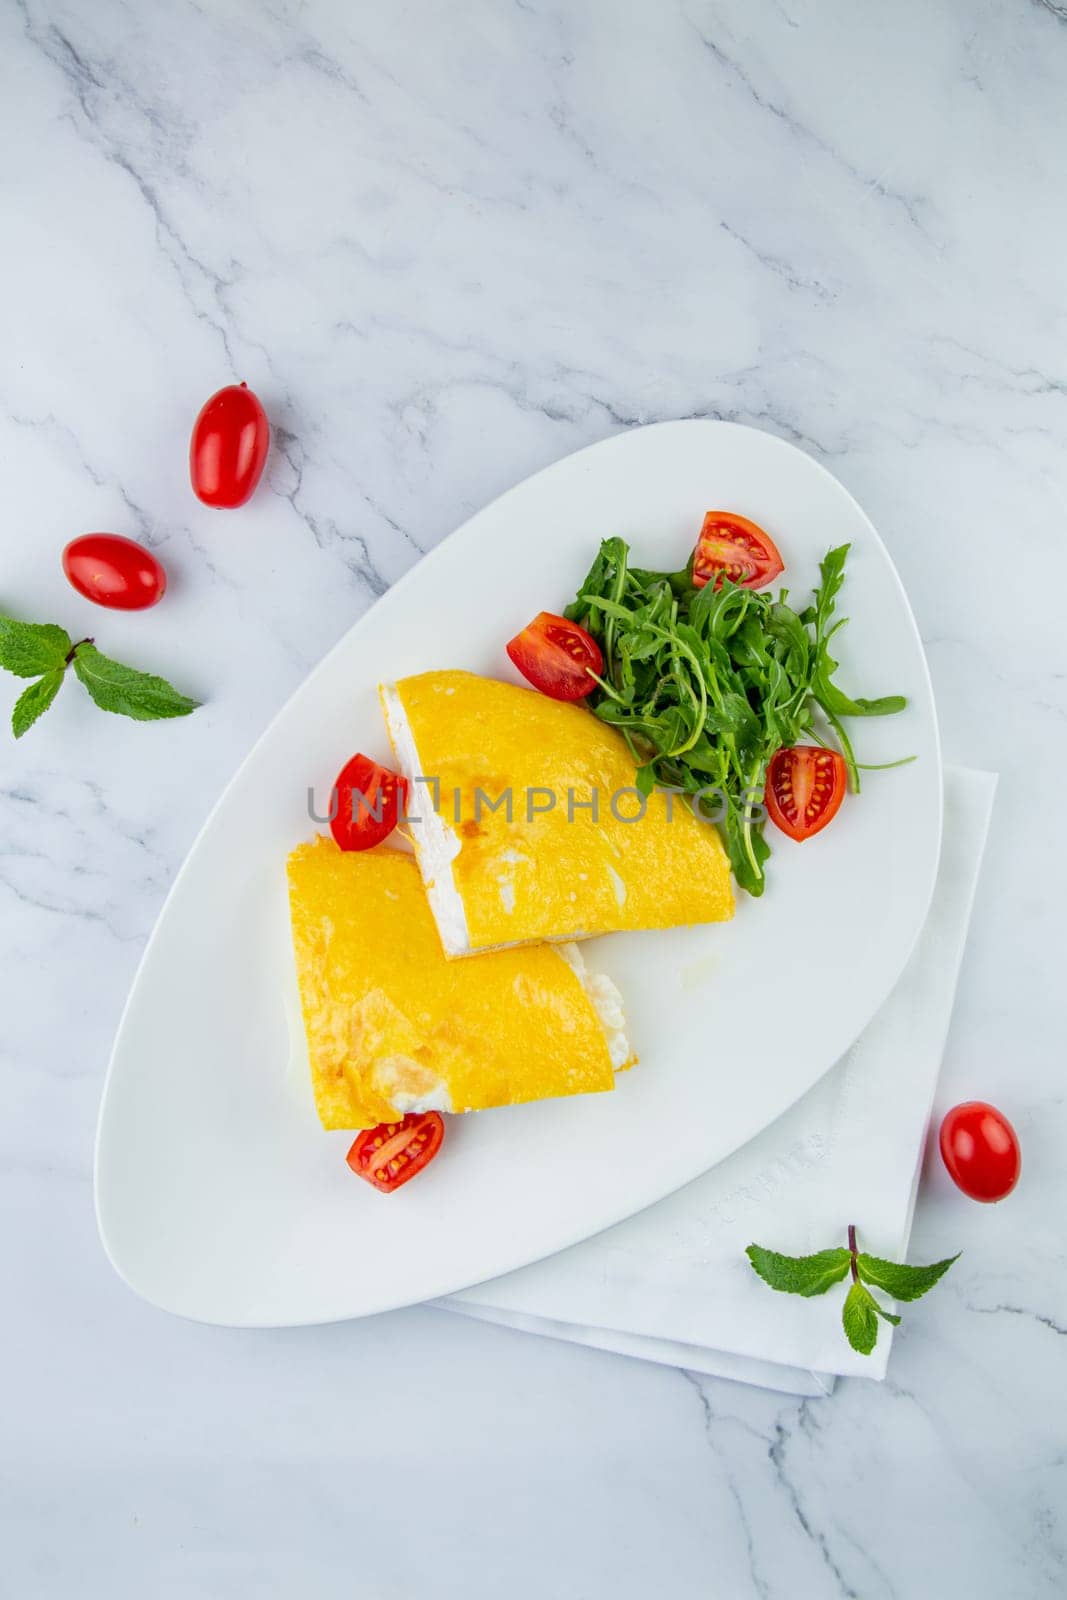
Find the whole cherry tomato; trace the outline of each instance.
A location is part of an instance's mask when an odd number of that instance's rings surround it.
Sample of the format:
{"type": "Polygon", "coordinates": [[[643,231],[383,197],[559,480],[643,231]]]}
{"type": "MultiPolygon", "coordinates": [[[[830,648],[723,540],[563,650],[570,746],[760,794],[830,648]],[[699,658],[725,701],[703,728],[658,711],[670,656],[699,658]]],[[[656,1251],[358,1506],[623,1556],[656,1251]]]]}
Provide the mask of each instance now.
{"type": "Polygon", "coordinates": [[[205,403],[194,424],[190,447],[190,473],[193,490],[202,502],[215,508],[236,508],[249,500],[262,476],[269,449],[269,423],[262,404],[245,383],[224,387],[205,403]]]}
{"type": "Polygon", "coordinates": [[[985,1102],[974,1101],[960,1104],[951,1109],[942,1121],[939,1138],[941,1154],[950,1176],[963,1193],[978,1201],[995,1202],[1005,1198],[1015,1187],[1021,1172],[1021,1157],[1018,1139],[1010,1122],[999,1110],[985,1102]]]}
{"type": "Polygon", "coordinates": [[[83,535],[69,542],[61,555],[63,570],[73,587],[86,598],[105,607],[128,610],[144,609],[157,603],[165,593],[167,580],[163,566],[150,551],[135,541],[123,536],[100,532],[83,535]]]}

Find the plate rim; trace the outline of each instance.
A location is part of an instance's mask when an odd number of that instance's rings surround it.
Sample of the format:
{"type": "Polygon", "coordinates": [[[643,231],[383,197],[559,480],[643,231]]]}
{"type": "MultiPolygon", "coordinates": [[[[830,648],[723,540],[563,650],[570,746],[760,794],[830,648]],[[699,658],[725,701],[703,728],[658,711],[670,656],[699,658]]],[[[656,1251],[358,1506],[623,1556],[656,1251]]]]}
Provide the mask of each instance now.
{"type": "Polygon", "coordinates": [[[845,1049],[852,1045],[885,1004],[911,958],[928,917],[942,856],[944,812],[944,761],[936,698],[927,655],[910,599],[890,552],[871,519],[849,489],[819,460],[791,440],[763,428],[716,417],[692,416],[629,426],[550,460],[487,501],[416,561],[382,595],[376,596],[293,688],[234,767],[190,843],[161,904],[131,980],[117,1024],[100,1094],[93,1149],[93,1201],[98,1234],[107,1259],[122,1282],[145,1303],[200,1325],[255,1329],[326,1326],[432,1302],[525,1268],[605,1232],[657,1204],[720,1165],[785,1114],[820,1082],[841,1057],[830,1061],[768,1120],[759,1122],[742,1141],[709,1165],[667,1186],[637,1208],[572,1233],[546,1251],[529,1256],[514,1265],[456,1281],[453,1273],[440,1285],[415,1299],[392,1294],[361,1309],[323,1315],[222,1320],[167,1304],[135,1283],[119,1262],[109,1240],[101,1205],[101,1152],[104,1126],[115,1070],[134,999],[168,911],[208,831],[245,768],[285,716],[292,701],[310,687],[348,643],[350,636],[381,603],[403,594],[417,574],[421,582],[447,546],[452,556],[482,517],[497,510],[536,479],[559,465],[640,435],[664,431],[707,431],[755,435],[801,458],[846,499],[884,560],[913,640],[930,713],[933,753],[936,763],[936,845],[915,931],[892,971],[884,978],[876,1005],[845,1049]]]}

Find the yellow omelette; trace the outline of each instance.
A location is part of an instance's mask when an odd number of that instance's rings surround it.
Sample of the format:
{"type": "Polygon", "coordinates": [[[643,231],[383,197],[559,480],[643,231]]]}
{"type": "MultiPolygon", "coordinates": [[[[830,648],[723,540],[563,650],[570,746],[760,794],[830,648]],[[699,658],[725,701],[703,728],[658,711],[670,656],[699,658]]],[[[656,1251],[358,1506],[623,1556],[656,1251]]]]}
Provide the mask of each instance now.
{"type": "Polygon", "coordinates": [[[435,671],[381,686],[382,704],[397,761],[412,785],[410,831],[444,949],[449,957],[539,940],[573,940],[611,931],[659,928],[725,920],[734,914],[734,898],[728,863],[716,826],[696,818],[684,798],[656,791],[644,801],[635,788],[635,764],[621,735],[578,705],[559,702],[535,691],[460,671],[435,671]]]}
{"type": "Polygon", "coordinates": [[[460,963],[446,962],[413,856],[383,847],[363,852],[341,852],[330,838],[321,837],[292,851],[288,866],[293,941],[315,1101],[325,1129],[365,1129],[415,1110],[464,1111],[613,1088],[615,1069],[631,1064],[618,993],[607,978],[586,973],[579,953],[546,946],[488,954],[460,963]]]}

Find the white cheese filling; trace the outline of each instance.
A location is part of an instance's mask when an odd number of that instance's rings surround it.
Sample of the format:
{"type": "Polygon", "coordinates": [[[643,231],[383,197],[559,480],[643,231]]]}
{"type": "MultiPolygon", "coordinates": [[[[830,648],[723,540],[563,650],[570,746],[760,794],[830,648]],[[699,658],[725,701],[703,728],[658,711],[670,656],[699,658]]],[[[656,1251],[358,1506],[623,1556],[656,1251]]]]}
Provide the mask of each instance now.
{"type": "MultiPolygon", "coordinates": [[[[462,848],[462,841],[445,816],[434,808],[434,782],[426,781],[436,775],[422,773],[418,750],[400,697],[394,684],[383,683],[379,686],[383,712],[397,764],[411,786],[407,805],[412,814],[407,821],[430,906],[446,955],[453,957],[517,947],[534,941],[525,938],[472,948],[464,904],[455,882],[452,864],[462,848]]],[[[503,907],[509,914],[515,909],[515,885],[505,869],[524,859],[516,852],[508,850],[499,857],[505,866],[497,881],[503,907]]],[[[591,937],[584,929],[579,928],[545,941],[555,943],[591,937]]],[[[622,880],[613,874],[620,905],[625,898],[626,890],[622,880]]]]}
{"type": "Polygon", "coordinates": [[[606,974],[589,972],[581,952],[575,943],[560,943],[554,947],[579,978],[595,1010],[604,1032],[613,1069],[620,1072],[632,1058],[632,1052],[627,1035],[622,997],[616,985],[606,974]]]}
{"type": "Polygon", "coordinates": [[[427,1078],[426,1069],[418,1063],[402,1057],[376,1061],[372,1075],[373,1088],[387,1098],[400,1113],[435,1111],[451,1114],[453,1107],[447,1084],[438,1079],[420,1092],[400,1087],[405,1079],[409,1081],[427,1078]]]}
{"type": "Polygon", "coordinates": [[[452,863],[462,847],[456,832],[434,807],[434,785],[416,780],[435,776],[422,773],[418,752],[402,702],[394,684],[383,683],[380,687],[381,701],[389,735],[400,769],[409,782],[408,822],[430,906],[446,953],[451,956],[470,954],[469,934],[463,901],[455,885],[452,863]]]}

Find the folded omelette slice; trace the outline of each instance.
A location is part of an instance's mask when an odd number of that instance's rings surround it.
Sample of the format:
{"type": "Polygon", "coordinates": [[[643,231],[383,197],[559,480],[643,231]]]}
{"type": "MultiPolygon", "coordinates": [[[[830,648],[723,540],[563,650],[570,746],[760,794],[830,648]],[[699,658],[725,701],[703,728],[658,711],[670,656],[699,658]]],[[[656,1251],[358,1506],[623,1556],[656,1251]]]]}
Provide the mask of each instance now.
{"type": "Polygon", "coordinates": [[[734,898],[728,863],[716,826],[696,818],[684,798],[656,791],[643,803],[635,788],[635,765],[623,737],[580,706],[555,701],[536,691],[460,671],[437,671],[382,685],[381,700],[397,762],[412,784],[409,826],[445,953],[452,956],[541,940],[574,940],[602,933],[721,921],[733,916],[734,898]]]}
{"type": "Polygon", "coordinates": [[[288,869],[293,940],[315,1101],[325,1129],[365,1129],[417,1110],[463,1111],[614,1088],[614,1071],[632,1063],[618,992],[608,978],[587,973],[577,950],[546,946],[490,954],[458,964],[444,958],[415,860],[408,854],[382,847],[363,852],[341,852],[330,838],[320,837],[291,852],[288,869]]]}

